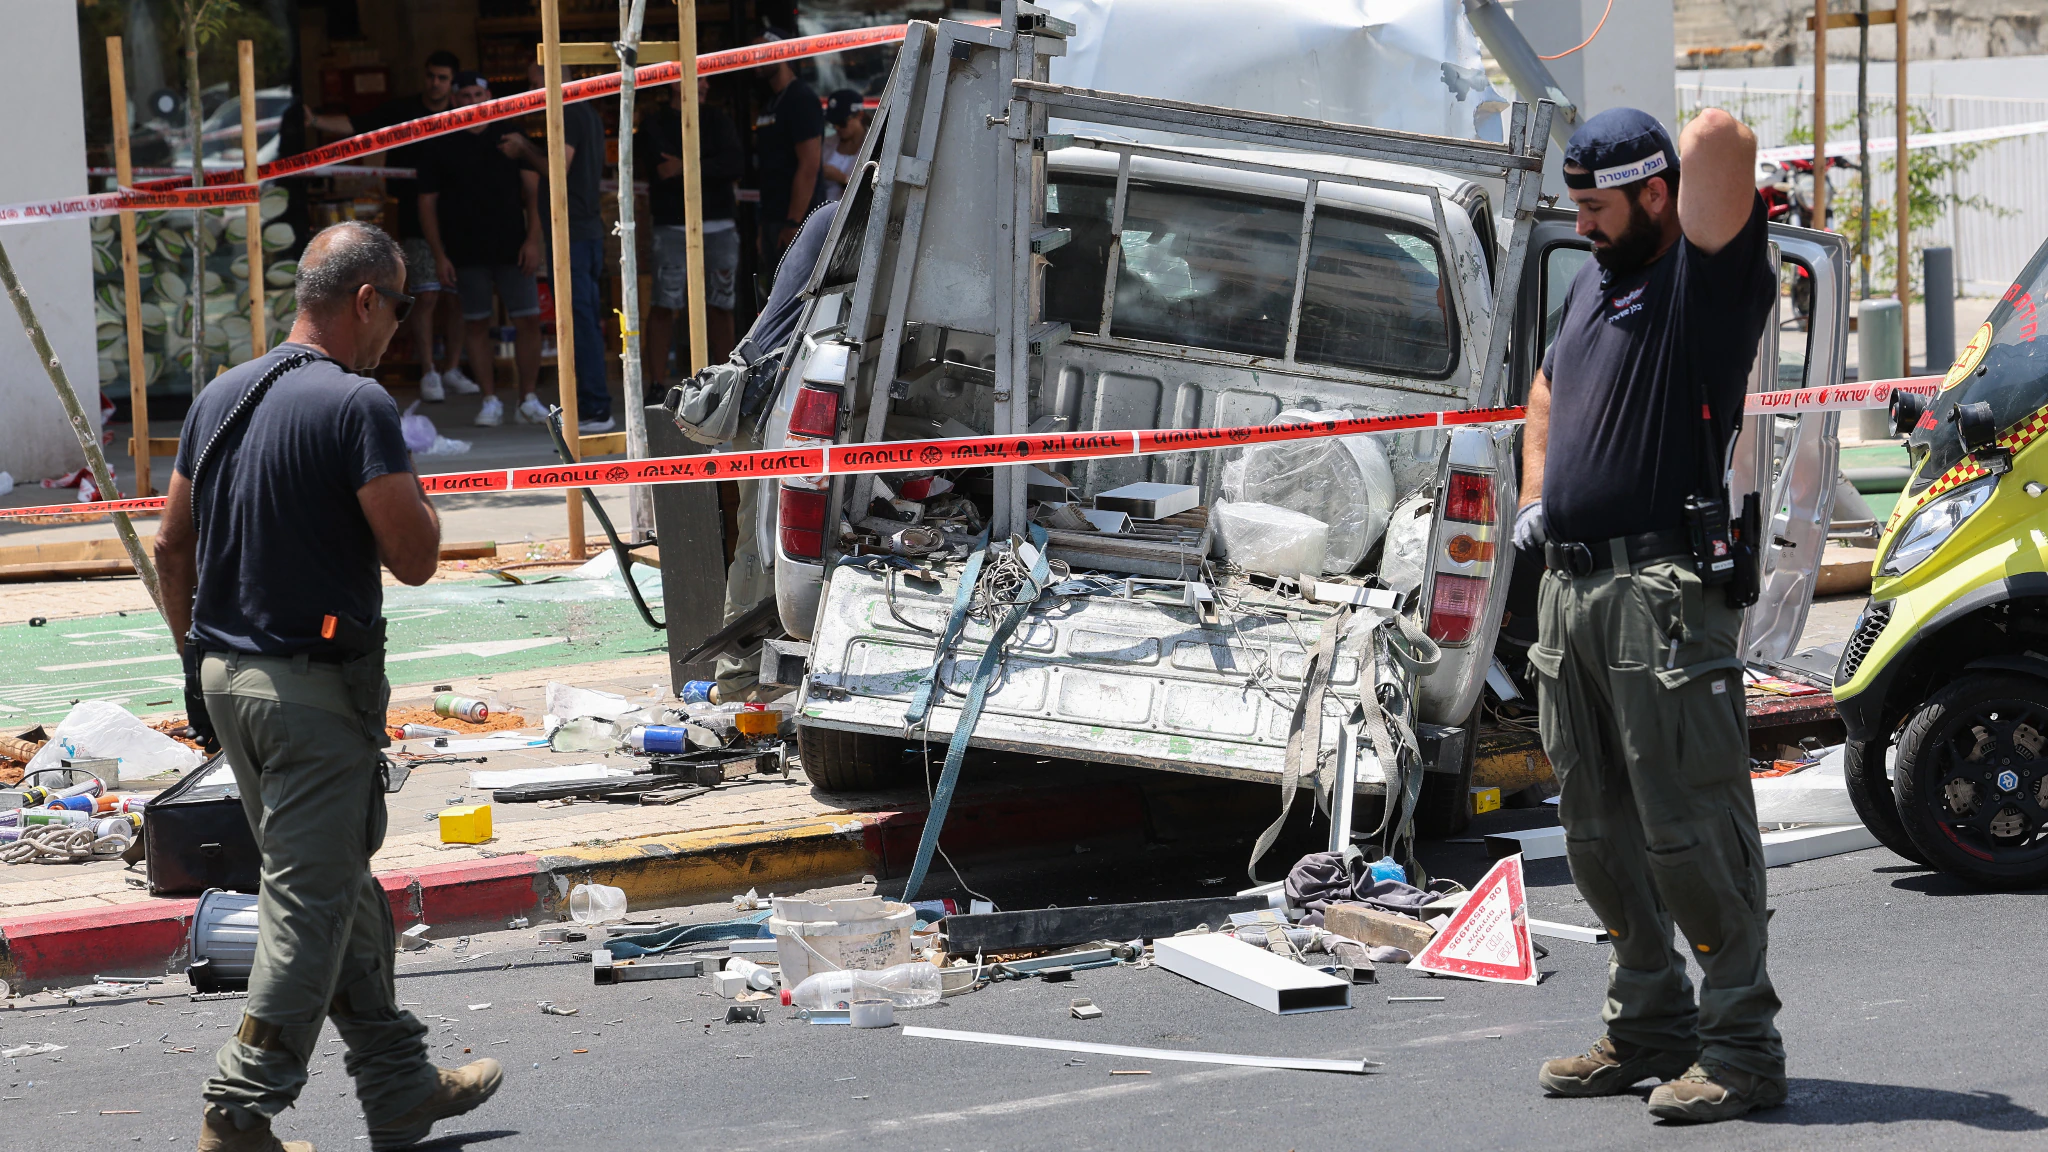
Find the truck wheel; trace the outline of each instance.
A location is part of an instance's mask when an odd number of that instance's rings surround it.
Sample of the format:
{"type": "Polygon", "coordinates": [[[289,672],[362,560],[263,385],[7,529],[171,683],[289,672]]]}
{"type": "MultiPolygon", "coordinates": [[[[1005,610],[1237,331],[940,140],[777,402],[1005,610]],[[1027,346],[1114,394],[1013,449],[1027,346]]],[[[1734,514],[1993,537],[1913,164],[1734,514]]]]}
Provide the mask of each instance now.
{"type": "Polygon", "coordinates": [[[1884,754],[1889,741],[1866,742],[1850,741],[1844,746],[1844,772],[1847,790],[1858,817],[1886,848],[1913,862],[1928,866],[1930,862],[1909,837],[1902,821],[1892,782],[1887,777],[1884,766],[1884,754]]]}
{"type": "Polygon", "coordinates": [[[903,766],[904,740],[863,733],[800,724],[798,731],[798,748],[803,770],[813,785],[827,792],[853,792],[890,787],[903,782],[911,776],[903,766]]]}
{"type": "Polygon", "coordinates": [[[1901,735],[1893,774],[1898,808],[1906,832],[1930,865],[1981,886],[1997,889],[2026,889],[2048,882],[2048,683],[2024,676],[1983,674],[1962,677],[1937,693],[1910,718],[1901,735]]]}
{"type": "Polygon", "coordinates": [[[1476,752],[1477,726],[1483,710],[1477,707],[1465,723],[1466,736],[1458,772],[1429,772],[1424,775],[1418,800],[1414,827],[1419,837],[1433,840],[1457,836],[1466,830],[1471,820],[1470,790],[1476,752]]]}

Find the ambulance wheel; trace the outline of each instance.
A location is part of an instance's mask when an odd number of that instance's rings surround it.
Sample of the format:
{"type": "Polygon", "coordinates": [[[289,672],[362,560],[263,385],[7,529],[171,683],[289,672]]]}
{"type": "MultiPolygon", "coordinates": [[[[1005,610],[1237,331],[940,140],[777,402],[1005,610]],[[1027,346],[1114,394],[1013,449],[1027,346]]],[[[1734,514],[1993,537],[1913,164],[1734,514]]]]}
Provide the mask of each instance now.
{"type": "Polygon", "coordinates": [[[798,749],[803,772],[815,787],[827,792],[852,792],[891,787],[906,781],[910,776],[903,763],[906,743],[900,739],[801,724],[798,730],[798,749]]]}
{"type": "Polygon", "coordinates": [[[1844,745],[1844,772],[1847,792],[1857,815],[1884,847],[1915,863],[1929,865],[1929,861],[1907,834],[1891,780],[1886,773],[1884,763],[1889,741],[1873,742],[1850,741],[1844,745]]]}
{"type": "Polygon", "coordinates": [[[1960,678],[1938,692],[1911,717],[1902,731],[1893,773],[1898,809],[1907,833],[1930,865],[1977,885],[1995,889],[2028,889],[2048,883],[2048,681],[2009,674],[1977,674],[1960,678]]]}
{"type": "Polygon", "coordinates": [[[1482,710],[1476,709],[1464,726],[1466,732],[1461,760],[1455,772],[1428,772],[1424,775],[1418,799],[1414,826],[1418,837],[1439,840],[1459,835],[1466,830],[1472,819],[1470,792],[1475,760],[1478,724],[1482,710]]]}

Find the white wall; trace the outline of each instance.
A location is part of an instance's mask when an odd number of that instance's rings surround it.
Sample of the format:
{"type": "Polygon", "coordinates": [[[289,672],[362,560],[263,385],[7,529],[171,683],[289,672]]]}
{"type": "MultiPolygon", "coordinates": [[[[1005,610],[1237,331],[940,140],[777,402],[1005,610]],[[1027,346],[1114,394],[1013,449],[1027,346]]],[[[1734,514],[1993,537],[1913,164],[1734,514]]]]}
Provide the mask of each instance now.
{"type": "MultiPolygon", "coordinates": [[[[1507,10],[1538,55],[1560,54],[1599,32],[1585,48],[1547,64],[1559,86],[1578,105],[1582,119],[1613,107],[1635,107],[1654,115],[1675,133],[1673,10],[1670,5],[1650,0],[1617,0],[1610,8],[1606,0],[1518,0],[1507,10]],[[1607,23],[1599,27],[1604,11],[1607,23]]],[[[1562,194],[1560,150],[1553,147],[1546,165],[1546,191],[1562,194]]]]}
{"type": "MultiPolygon", "coordinates": [[[[2048,56],[2020,56],[1962,60],[1908,60],[1908,94],[2026,99],[2041,99],[2043,78],[2048,75],[2048,56]]],[[[1743,88],[1810,91],[1814,83],[1811,62],[1789,66],[1719,69],[1685,69],[1675,73],[1681,86],[1703,85],[1708,88],[1743,88]]],[[[1890,97],[1894,88],[1895,64],[1889,59],[1872,61],[1868,71],[1869,92],[1874,96],[1890,97]]],[[[1830,95],[1857,91],[1857,64],[1837,62],[1828,65],[1828,86],[1830,95]]],[[[1830,53],[1832,58],[1836,33],[1831,32],[1830,53]]],[[[1844,31],[1849,43],[1853,45],[1853,35],[1844,31]]]]}
{"type": "MultiPolygon", "coordinates": [[[[75,0],[6,0],[5,36],[0,36],[0,109],[9,109],[1,135],[7,158],[0,166],[0,204],[81,195],[87,191],[78,22],[75,0]]],[[[96,426],[99,422],[97,365],[89,228],[82,218],[0,226],[0,238],[58,357],[96,426]]],[[[0,308],[0,470],[11,472],[20,483],[75,468],[83,463],[81,452],[43,366],[39,364],[11,304],[0,308]]]]}

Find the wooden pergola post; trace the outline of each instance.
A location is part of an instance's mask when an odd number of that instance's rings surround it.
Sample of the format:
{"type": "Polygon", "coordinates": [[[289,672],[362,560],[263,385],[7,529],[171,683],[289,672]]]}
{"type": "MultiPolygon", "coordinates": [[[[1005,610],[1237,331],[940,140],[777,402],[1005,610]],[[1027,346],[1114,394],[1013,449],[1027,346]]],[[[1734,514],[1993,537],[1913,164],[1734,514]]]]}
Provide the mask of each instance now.
{"type": "Polygon", "coordinates": [[[704,253],[700,150],[700,117],[698,99],[695,0],[679,0],[677,54],[681,72],[681,119],[686,227],[686,250],[690,362],[692,374],[708,366],[708,323],[704,253]]]}
{"type": "MultiPolygon", "coordinates": [[[[252,357],[264,355],[267,348],[266,288],[264,270],[260,198],[245,207],[246,232],[252,357]]],[[[241,130],[245,183],[260,184],[253,41],[241,40],[238,44],[241,130]]]]}
{"type": "MultiPolygon", "coordinates": [[[[132,210],[119,213],[131,407],[131,454],[135,471],[135,496],[146,497],[152,495],[147,381],[144,372],[144,338],[139,311],[139,274],[136,214],[132,210]]],[[[113,127],[113,144],[117,186],[125,189],[133,184],[131,160],[128,105],[122,38],[112,35],[106,39],[113,127]]]]}
{"type": "Polygon", "coordinates": [[[1808,222],[1816,228],[1827,228],[1827,0],[1812,0],[1812,218],[1808,222]]]}
{"type": "MultiPolygon", "coordinates": [[[[541,0],[545,87],[549,202],[558,392],[563,424],[563,437],[572,460],[581,460],[581,448],[576,390],[574,309],[567,198],[559,0],[541,0]]],[[[567,491],[567,525],[571,555],[581,560],[586,549],[581,488],[567,491]]]]}
{"type": "MultiPolygon", "coordinates": [[[[1895,24],[1896,66],[1895,91],[1896,116],[1895,187],[1895,220],[1897,231],[1895,269],[1896,293],[1901,305],[1902,364],[1907,375],[1913,374],[1910,350],[1910,275],[1909,262],[1910,225],[1909,156],[1908,141],[1909,129],[1907,77],[1908,49],[1907,20],[1909,0],[1896,0],[1895,24]]],[[[1937,371],[1939,366],[1928,364],[1928,371],[1937,371]]]]}

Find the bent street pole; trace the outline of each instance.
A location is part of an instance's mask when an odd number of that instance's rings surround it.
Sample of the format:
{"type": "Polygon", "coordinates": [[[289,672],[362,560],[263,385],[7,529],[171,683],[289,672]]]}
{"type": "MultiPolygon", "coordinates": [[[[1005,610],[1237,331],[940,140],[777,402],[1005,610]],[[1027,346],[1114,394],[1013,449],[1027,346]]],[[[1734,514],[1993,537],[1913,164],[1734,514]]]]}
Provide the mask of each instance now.
{"type": "MultiPolygon", "coordinates": [[[[120,497],[89,419],[35,315],[26,291],[18,280],[4,246],[0,244],[0,286],[12,300],[32,346],[59,396],[103,499],[112,500],[120,497]]],[[[142,548],[128,516],[116,510],[110,514],[123,545],[159,612],[164,614],[155,568],[142,548]]]]}

